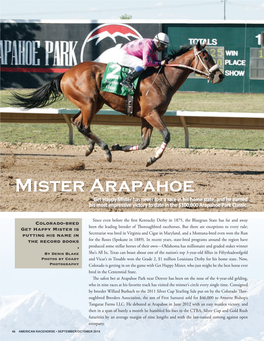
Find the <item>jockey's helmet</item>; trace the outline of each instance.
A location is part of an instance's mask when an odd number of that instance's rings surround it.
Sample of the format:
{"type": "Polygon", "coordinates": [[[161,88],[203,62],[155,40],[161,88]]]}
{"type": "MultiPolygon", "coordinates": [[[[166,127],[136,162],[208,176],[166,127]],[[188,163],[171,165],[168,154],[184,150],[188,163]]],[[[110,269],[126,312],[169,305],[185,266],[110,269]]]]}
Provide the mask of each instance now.
{"type": "Polygon", "coordinates": [[[157,48],[161,47],[161,48],[165,49],[169,44],[169,39],[168,35],[162,32],[158,33],[154,38],[154,42],[157,48]]]}

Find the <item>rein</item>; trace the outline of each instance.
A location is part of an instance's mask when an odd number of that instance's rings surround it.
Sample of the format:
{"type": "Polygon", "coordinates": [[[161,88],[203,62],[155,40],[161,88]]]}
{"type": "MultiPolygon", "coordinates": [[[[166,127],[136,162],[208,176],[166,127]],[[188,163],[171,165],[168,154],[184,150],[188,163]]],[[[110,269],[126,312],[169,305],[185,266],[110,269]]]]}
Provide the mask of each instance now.
{"type": "Polygon", "coordinates": [[[174,67],[185,68],[191,70],[196,73],[198,73],[204,75],[208,78],[208,83],[210,80],[210,78],[213,72],[220,69],[218,64],[216,64],[212,67],[209,70],[207,67],[200,56],[201,51],[202,52],[206,50],[204,49],[203,49],[199,51],[196,50],[196,47],[194,47],[194,54],[196,61],[198,56],[199,61],[197,62],[195,62],[195,68],[182,64],[175,64],[173,63],[169,64],[165,64],[165,66],[174,67]],[[196,70],[196,66],[200,60],[200,62],[201,62],[206,71],[206,72],[201,71],[197,69],[196,70]]]}

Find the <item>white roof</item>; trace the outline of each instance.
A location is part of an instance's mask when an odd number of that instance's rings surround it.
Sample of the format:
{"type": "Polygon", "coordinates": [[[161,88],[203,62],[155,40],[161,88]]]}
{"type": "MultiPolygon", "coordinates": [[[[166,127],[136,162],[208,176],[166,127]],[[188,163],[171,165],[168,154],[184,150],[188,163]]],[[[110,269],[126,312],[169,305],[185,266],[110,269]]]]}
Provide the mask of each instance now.
{"type": "Polygon", "coordinates": [[[122,19],[114,20],[46,20],[39,20],[35,19],[25,20],[13,19],[15,20],[9,19],[0,19],[0,22],[5,23],[3,22],[14,23],[42,23],[49,24],[47,23],[54,24],[58,23],[81,24],[90,24],[88,23],[101,24],[106,23],[113,24],[123,23],[130,24],[140,24],[144,23],[153,24],[157,23],[158,24],[264,24],[264,20],[190,20],[186,19],[182,20],[178,19],[172,20],[153,20],[149,19],[143,20],[120,20],[122,19]]]}

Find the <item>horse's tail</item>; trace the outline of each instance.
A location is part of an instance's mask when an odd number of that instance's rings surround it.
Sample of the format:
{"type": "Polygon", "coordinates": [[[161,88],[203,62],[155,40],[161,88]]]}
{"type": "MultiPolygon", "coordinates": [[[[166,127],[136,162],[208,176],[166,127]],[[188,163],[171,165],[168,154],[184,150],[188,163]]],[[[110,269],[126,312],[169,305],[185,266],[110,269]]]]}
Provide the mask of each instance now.
{"type": "Polygon", "coordinates": [[[62,93],[60,85],[61,80],[64,74],[61,74],[48,83],[40,88],[28,94],[23,95],[16,93],[12,92],[13,97],[9,103],[10,105],[27,108],[28,109],[37,108],[41,108],[51,104],[58,100],[62,98],[62,93]]]}

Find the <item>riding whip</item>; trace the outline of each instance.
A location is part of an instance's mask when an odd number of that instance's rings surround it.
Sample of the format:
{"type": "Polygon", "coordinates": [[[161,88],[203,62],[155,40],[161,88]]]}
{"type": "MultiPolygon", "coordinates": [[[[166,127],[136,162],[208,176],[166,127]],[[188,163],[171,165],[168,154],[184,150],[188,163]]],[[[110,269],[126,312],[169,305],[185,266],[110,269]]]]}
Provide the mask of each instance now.
{"type": "Polygon", "coordinates": [[[146,96],[147,96],[154,83],[156,80],[156,79],[162,68],[162,67],[161,65],[157,73],[155,78],[152,83],[146,94],[146,96]]]}

